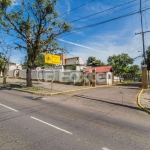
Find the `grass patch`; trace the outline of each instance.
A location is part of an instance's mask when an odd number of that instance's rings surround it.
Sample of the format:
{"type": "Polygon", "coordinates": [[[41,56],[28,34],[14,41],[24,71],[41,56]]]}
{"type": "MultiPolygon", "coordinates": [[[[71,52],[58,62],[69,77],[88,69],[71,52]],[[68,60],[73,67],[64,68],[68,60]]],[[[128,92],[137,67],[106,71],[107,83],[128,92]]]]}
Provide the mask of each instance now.
{"type": "Polygon", "coordinates": [[[0,87],[3,87],[14,88],[26,91],[37,91],[42,90],[45,88],[35,86],[31,87],[26,87],[26,85],[20,84],[8,84],[2,85],[4,84],[0,83],[0,87]]]}
{"type": "Polygon", "coordinates": [[[34,87],[25,87],[21,88],[22,90],[31,91],[37,91],[45,89],[41,87],[32,86],[34,87]]]}

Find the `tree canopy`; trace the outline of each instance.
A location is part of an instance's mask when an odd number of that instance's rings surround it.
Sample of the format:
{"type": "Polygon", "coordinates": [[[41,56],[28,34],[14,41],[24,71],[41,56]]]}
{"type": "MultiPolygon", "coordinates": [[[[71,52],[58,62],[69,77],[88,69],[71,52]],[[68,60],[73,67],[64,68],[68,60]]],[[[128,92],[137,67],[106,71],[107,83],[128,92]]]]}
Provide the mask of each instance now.
{"type": "Polygon", "coordinates": [[[16,48],[18,49],[25,50],[27,53],[27,77],[26,75],[27,82],[27,86],[32,86],[32,83],[31,70],[35,65],[37,57],[42,53],[53,53],[53,52],[58,50],[62,50],[62,49],[58,44],[56,38],[56,37],[65,32],[69,32],[71,28],[71,27],[67,22],[62,20],[60,15],[56,12],[55,7],[57,3],[57,0],[20,0],[20,7],[19,5],[17,9],[8,9],[12,1],[10,0],[1,0],[0,3],[0,12],[1,16],[0,27],[4,32],[20,40],[13,42],[16,44],[16,48]]]}
{"type": "Polygon", "coordinates": [[[88,56],[87,65],[88,66],[104,66],[105,65],[101,60],[97,60],[96,57],[90,56],[89,58],[88,56]]]}
{"type": "Polygon", "coordinates": [[[115,74],[121,77],[122,77],[123,73],[127,72],[129,68],[129,65],[133,64],[133,59],[131,57],[130,58],[128,54],[123,53],[118,55],[109,56],[107,61],[108,61],[109,64],[112,65],[113,69],[115,70],[115,74]]]}
{"type": "MultiPolygon", "coordinates": [[[[150,46],[149,46],[146,51],[146,61],[147,69],[150,70],[150,46]]],[[[143,62],[142,63],[143,65],[143,62]]]]}

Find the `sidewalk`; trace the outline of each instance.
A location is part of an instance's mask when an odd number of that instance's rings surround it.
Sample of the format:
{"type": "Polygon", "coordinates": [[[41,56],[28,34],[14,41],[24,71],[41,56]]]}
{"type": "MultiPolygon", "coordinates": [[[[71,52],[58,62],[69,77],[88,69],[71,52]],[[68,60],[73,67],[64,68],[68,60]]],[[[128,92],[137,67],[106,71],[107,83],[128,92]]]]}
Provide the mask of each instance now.
{"type": "Polygon", "coordinates": [[[141,100],[141,103],[146,109],[150,111],[150,89],[146,90],[145,89],[141,95],[141,99],[140,97],[141,100]]]}
{"type": "MultiPolygon", "coordinates": [[[[33,87],[31,88],[27,88],[25,87],[26,83],[26,80],[18,79],[11,79],[7,78],[7,84],[11,84],[11,89],[13,89],[17,90],[31,93],[39,95],[53,95],[65,93],[70,92],[78,91],[83,90],[91,89],[94,87],[88,86],[81,86],[69,85],[65,84],[53,83],[52,90],[51,87],[51,83],[40,83],[37,81],[33,81],[32,84],[33,82],[33,87]],[[18,87],[15,86],[17,85],[18,87]]],[[[104,87],[108,85],[100,85],[102,86],[98,86],[95,88],[100,87],[104,87]]],[[[0,83],[2,83],[2,78],[0,78],[0,83]]]]}

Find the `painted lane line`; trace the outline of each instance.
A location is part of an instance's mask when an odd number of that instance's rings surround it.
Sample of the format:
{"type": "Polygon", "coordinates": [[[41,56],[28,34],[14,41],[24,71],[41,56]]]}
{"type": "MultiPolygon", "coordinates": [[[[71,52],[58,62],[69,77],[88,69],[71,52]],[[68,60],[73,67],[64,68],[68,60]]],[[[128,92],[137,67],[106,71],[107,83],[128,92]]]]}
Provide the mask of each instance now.
{"type": "Polygon", "coordinates": [[[30,116],[32,119],[36,120],[45,124],[59,130],[68,134],[73,135],[71,132],[65,130],[53,125],[43,121],[37,118],[30,116]]]}
{"type": "Polygon", "coordinates": [[[18,112],[18,110],[12,108],[7,106],[0,103],[0,106],[2,106],[9,109],[13,111],[18,112]]]}
{"type": "Polygon", "coordinates": [[[112,150],[106,147],[103,147],[102,150],[112,150]]]}

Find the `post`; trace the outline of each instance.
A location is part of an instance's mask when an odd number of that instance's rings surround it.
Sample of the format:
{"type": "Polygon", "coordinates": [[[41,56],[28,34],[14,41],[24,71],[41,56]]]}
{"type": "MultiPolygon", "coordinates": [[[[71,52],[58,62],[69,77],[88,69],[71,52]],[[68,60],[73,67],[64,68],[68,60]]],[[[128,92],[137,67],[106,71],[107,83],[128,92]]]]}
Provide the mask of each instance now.
{"type": "Polygon", "coordinates": [[[112,86],[114,83],[114,73],[112,71],[112,86]]]}
{"type": "Polygon", "coordinates": [[[145,40],[143,28],[143,22],[142,9],[142,0],[140,0],[140,8],[141,22],[142,33],[142,37],[143,49],[143,54],[144,60],[144,64],[146,64],[146,60],[145,47],[145,40]]]}
{"type": "Polygon", "coordinates": [[[92,87],[96,87],[96,70],[95,67],[92,71],[92,87]]]}
{"type": "Polygon", "coordinates": [[[143,65],[142,68],[142,89],[147,89],[148,88],[148,84],[147,73],[147,65],[143,65]]]}
{"type": "Polygon", "coordinates": [[[81,86],[85,86],[84,79],[84,72],[85,71],[81,70],[81,75],[80,77],[81,83],[80,82],[81,86]]]}

